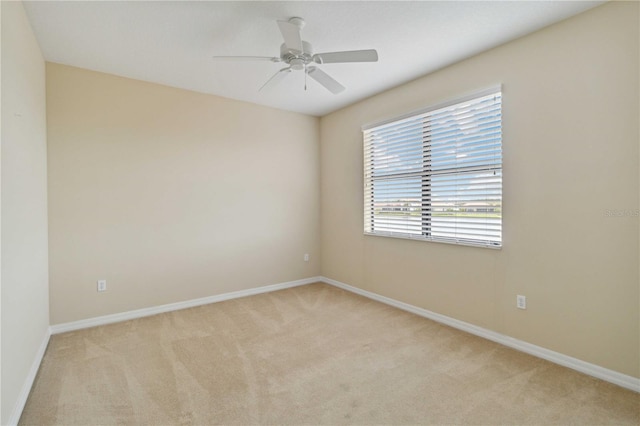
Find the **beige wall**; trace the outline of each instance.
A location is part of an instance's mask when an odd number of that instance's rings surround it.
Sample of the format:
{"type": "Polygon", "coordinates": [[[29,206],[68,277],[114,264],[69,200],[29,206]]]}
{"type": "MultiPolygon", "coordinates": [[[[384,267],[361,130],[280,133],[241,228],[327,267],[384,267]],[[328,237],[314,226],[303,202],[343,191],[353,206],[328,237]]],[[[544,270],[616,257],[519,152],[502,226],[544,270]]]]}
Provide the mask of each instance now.
{"type": "Polygon", "coordinates": [[[606,217],[606,210],[639,209],[639,62],[638,3],[613,3],[600,7],[334,113],[321,119],[322,275],[633,376],[640,377],[640,353],[638,216],[606,217]],[[362,145],[360,126],[459,96],[500,83],[503,87],[504,208],[502,251],[368,236],[363,236],[362,145]],[[515,309],[516,294],[527,295],[528,310],[515,309]]]}
{"type": "Polygon", "coordinates": [[[48,298],[47,221],[45,78],[45,64],[21,3],[17,2],[1,2],[1,45],[2,67],[1,83],[2,89],[1,108],[2,112],[1,149],[1,258],[1,423],[5,424],[21,410],[16,404],[27,380],[30,370],[47,335],[49,322],[48,298]]]}
{"type": "Polygon", "coordinates": [[[319,274],[319,122],[317,118],[56,64],[47,63],[47,110],[48,128],[51,324],[61,323],[311,277],[319,274]],[[96,293],[96,280],[107,279],[108,291],[96,293]],[[311,253],[311,262],[303,262],[304,253],[311,253]]]}

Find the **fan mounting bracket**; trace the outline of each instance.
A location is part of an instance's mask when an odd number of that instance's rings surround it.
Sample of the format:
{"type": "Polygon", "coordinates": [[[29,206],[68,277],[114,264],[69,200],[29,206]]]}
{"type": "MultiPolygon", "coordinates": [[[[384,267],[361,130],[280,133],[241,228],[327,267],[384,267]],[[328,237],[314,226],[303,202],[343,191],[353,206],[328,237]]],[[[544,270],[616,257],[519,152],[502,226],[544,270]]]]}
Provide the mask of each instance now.
{"type": "Polygon", "coordinates": [[[297,26],[301,30],[304,28],[305,24],[305,22],[303,18],[297,17],[293,17],[289,19],[288,22],[297,26]]]}

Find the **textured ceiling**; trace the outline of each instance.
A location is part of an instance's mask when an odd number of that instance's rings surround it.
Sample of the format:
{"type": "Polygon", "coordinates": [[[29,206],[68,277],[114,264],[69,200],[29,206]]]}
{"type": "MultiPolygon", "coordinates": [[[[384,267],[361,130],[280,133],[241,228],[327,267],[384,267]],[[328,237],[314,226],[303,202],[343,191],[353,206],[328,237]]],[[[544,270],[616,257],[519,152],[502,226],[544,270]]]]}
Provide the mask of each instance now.
{"type": "Polygon", "coordinates": [[[568,1],[478,1],[346,2],[338,1],[244,2],[152,2],[46,1],[42,2],[24,2],[27,13],[46,60],[79,67],[318,116],[325,114],[576,14],[604,2],[568,1]],[[293,73],[277,87],[267,91],[257,91],[269,77],[283,66],[279,63],[263,62],[217,62],[210,59],[214,55],[241,55],[278,56],[282,38],[275,21],[301,16],[307,23],[302,33],[303,39],[312,43],[315,52],[376,48],[380,59],[378,63],[326,64],[319,66],[348,89],[334,96],[310,78],[305,92],[303,72],[293,73]]]}

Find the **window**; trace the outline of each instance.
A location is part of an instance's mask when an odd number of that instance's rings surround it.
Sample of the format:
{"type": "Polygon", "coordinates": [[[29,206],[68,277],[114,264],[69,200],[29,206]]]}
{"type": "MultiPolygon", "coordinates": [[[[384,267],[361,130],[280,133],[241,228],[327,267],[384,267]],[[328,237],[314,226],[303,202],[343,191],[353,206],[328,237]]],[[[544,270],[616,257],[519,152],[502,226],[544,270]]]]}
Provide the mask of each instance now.
{"type": "Polygon", "coordinates": [[[364,148],[364,234],[500,248],[502,244],[502,148],[501,93],[499,88],[458,101],[426,109],[413,114],[363,128],[364,148]]]}

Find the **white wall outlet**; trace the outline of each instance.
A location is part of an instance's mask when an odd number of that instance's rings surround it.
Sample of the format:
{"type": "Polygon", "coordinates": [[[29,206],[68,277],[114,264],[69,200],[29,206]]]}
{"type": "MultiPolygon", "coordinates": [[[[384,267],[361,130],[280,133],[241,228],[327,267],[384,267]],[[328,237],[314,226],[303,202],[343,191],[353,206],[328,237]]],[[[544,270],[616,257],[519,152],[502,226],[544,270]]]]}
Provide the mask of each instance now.
{"type": "Polygon", "coordinates": [[[526,309],[526,296],[521,295],[517,295],[517,301],[516,299],[517,304],[517,308],[522,309],[526,309]]]}
{"type": "Polygon", "coordinates": [[[304,254],[304,261],[307,262],[308,262],[310,258],[309,254],[304,254]]]}
{"type": "Polygon", "coordinates": [[[98,280],[97,283],[97,291],[99,292],[103,292],[107,290],[107,281],[105,280],[98,280]]]}

